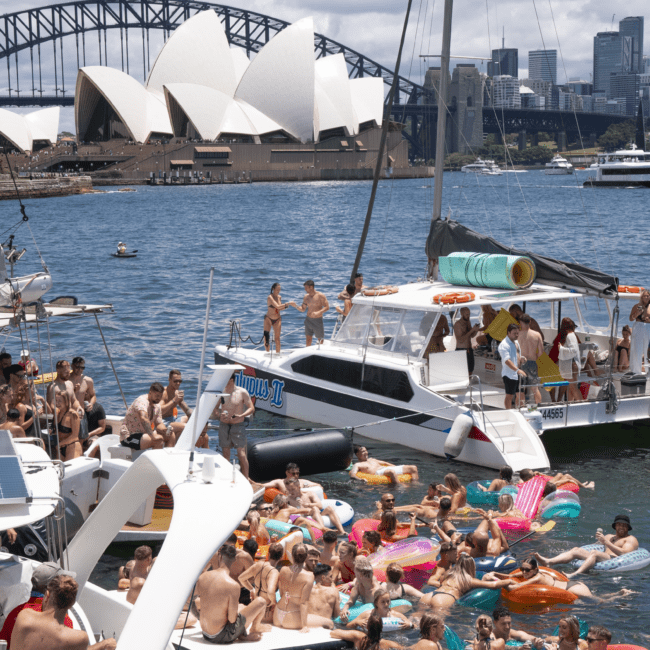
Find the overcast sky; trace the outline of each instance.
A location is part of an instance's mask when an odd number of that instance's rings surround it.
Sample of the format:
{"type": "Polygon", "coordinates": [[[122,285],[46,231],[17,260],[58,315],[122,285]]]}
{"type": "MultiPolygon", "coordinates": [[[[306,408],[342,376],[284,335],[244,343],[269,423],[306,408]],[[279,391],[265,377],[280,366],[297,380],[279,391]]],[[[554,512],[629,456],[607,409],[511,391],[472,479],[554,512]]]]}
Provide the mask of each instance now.
{"type": "MultiPolygon", "coordinates": [[[[558,84],[575,77],[589,80],[592,72],[593,38],[598,31],[610,31],[614,12],[613,30],[618,30],[618,21],[627,16],[643,16],[649,5],[647,0],[629,0],[621,5],[601,0],[454,0],[451,55],[490,56],[491,50],[501,46],[502,35],[505,31],[505,47],[519,48],[519,78],[527,77],[528,50],[545,49],[558,49],[558,84]]],[[[292,22],[313,15],[316,31],[361,53],[389,67],[394,67],[407,1],[403,0],[233,0],[229,5],[257,12],[292,22]]],[[[438,65],[437,60],[422,60],[420,54],[440,53],[443,0],[414,0],[401,70],[401,74],[420,82],[427,65],[438,65]]],[[[46,5],[35,0],[0,0],[0,8],[13,11],[46,5]]],[[[74,130],[73,109],[65,109],[62,113],[61,130],[74,130]]],[[[487,66],[480,61],[466,61],[474,63],[484,72],[487,66]]],[[[644,46],[644,52],[650,51],[650,44],[644,46]]]]}

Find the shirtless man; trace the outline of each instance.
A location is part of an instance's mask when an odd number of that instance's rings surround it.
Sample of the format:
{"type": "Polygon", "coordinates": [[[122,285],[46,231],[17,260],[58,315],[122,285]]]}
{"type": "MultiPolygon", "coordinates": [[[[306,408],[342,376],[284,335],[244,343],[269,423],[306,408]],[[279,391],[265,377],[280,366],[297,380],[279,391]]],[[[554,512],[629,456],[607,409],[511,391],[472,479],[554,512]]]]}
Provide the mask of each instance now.
{"type": "Polygon", "coordinates": [[[323,315],[330,307],[326,296],[322,293],[315,290],[315,286],[313,280],[307,280],[304,285],[306,293],[303,299],[302,305],[295,308],[301,312],[308,311],[305,320],[306,347],[311,346],[314,334],[319,342],[323,344],[324,336],[324,332],[323,315]]]}
{"type": "Polygon", "coordinates": [[[328,564],[318,563],[313,570],[315,584],[312,589],[308,604],[308,610],[309,616],[314,620],[321,618],[321,626],[327,629],[334,629],[333,619],[338,617],[340,613],[340,602],[338,589],[333,585],[332,576],[332,569],[328,564]]]}
{"type": "Polygon", "coordinates": [[[330,530],[324,532],[322,538],[323,547],[320,553],[320,562],[334,568],[339,559],[336,553],[336,545],[338,541],[338,537],[335,531],[330,530]]]}
{"type": "MultiPolygon", "coordinates": [[[[517,304],[510,305],[509,311],[510,315],[514,318],[519,322],[520,322],[521,317],[524,313],[521,307],[517,304]]],[[[530,317],[530,329],[538,333],[544,338],[540,327],[538,323],[534,318],[530,317]]]]}
{"type": "Polygon", "coordinates": [[[201,602],[200,623],[204,639],[214,644],[229,644],[244,637],[248,641],[258,641],[263,633],[271,630],[271,626],[261,624],[266,610],[267,601],[258,596],[247,606],[238,605],[241,589],[241,585],[230,576],[230,569],[236,559],[237,554],[234,546],[224,545],[211,560],[213,570],[202,573],[197,582],[196,593],[201,602]],[[250,624],[250,630],[247,636],[247,628],[250,624]]]}
{"type": "Polygon", "coordinates": [[[303,515],[309,515],[311,508],[298,508],[290,505],[288,496],[280,494],[273,499],[271,512],[268,516],[272,519],[286,523],[291,523],[290,516],[296,514],[301,516],[297,517],[293,522],[294,525],[307,528],[310,534],[312,539],[316,539],[312,528],[317,528],[324,531],[327,529],[316,522],[306,519],[303,515]]]}
{"type": "Polygon", "coordinates": [[[177,439],[182,432],[192,412],[184,400],[184,392],[180,388],[183,380],[180,370],[173,369],[169,372],[168,383],[163,392],[163,396],[161,402],[161,410],[163,419],[168,420],[177,439]],[[179,407],[185,415],[177,417],[179,407]],[[178,411],[174,415],[174,409],[178,411]]]}
{"type": "Polygon", "coordinates": [[[476,339],[478,345],[483,345],[490,346],[493,339],[489,334],[483,333],[486,331],[497,316],[498,313],[491,305],[487,304],[485,305],[481,305],[482,315],[482,321],[481,334],[478,335],[476,339]]]}
{"type": "Polygon", "coordinates": [[[154,382],[150,387],[149,392],[136,398],[127,410],[120,429],[120,444],[135,450],[144,450],[149,448],[162,449],[165,444],[171,441],[171,435],[162,419],[159,404],[162,398],[163,388],[160,383],[154,382]]]}
{"type": "Polygon", "coordinates": [[[447,541],[441,544],[440,549],[440,558],[433,572],[427,581],[427,585],[439,587],[442,579],[446,572],[456,563],[458,556],[458,548],[454,543],[447,541]]]}
{"type": "Polygon", "coordinates": [[[230,462],[230,454],[232,446],[235,447],[242,474],[249,479],[249,465],[247,457],[247,443],[245,429],[245,418],[254,414],[255,409],[249,394],[244,388],[235,385],[235,376],[233,375],[228,382],[223,393],[229,393],[228,397],[221,397],[211,416],[211,419],[219,419],[219,443],[222,455],[230,462]]]}
{"type": "Polygon", "coordinates": [[[307,548],[302,544],[296,544],[292,549],[292,557],[294,564],[289,567],[284,567],[280,570],[279,581],[279,590],[281,595],[274,612],[274,625],[281,628],[292,629],[298,629],[302,633],[308,632],[310,627],[321,627],[320,617],[318,620],[310,619],[308,610],[310,596],[312,591],[314,580],[313,574],[304,568],[304,563],[307,557],[307,548]]]}
{"type": "Polygon", "coordinates": [[[347,624],[349,616],[349,610],[359,599],[363,604],[373,602],[374,593],[382,586],[374,575],[373,568],[369,560],[365,557],[356,557],[354,564],[355,577],[349,599],[340,612],[341,621],[347,624]]]}
{"type": "Polygon", "coordinates": [[[428,488],[428,492],[423,498],[420,504],[415,504],[396,507],[394,508],[395,512],[414,512],[419,517],[423,519],[434,519],[438,516],[439,510],[439,504],[440,494],[435,483],[431,483],[428,488]]]}
{"type": "Polygon", "coordinates": [[[246,550],[238,549],[235,546],[237,542],[237,535],[234,533],[226,540],[225,545],[229,545],[235,547],[236,556],[229,567],[229,571],[230,575],[234,580],[238,581],[241,574],[242,574],[253,565],[254,561],[251,556],[246,550]]]}
{"type": "MultiPolygon", "coordinates": [[[[399,474],[411,474],[414,481],[418,481],[419,477],[417,466],[413,465],[405,465],[395,466],[388,462],[370,458],[366,447],[362,446],[354,446],[354,452],[359,462],[354,464],[350,473],[351,478],[360,478],[356,475],[360,472],[375,475],[384,475],[389,477],[393,483],[397,483],[399,474]]],[[[367,481],[368,479],[360,479],[367,481]]]]}
{"type": "Polygon", "coordinates": [[[531,329],[531,317],[524,313],[519,317],[520,327],[520,331],[518,340],[521,351],[521,368],[526,374],[528,384],[533,386],[531,389],[536,405],[540,403],[542,397],[538,386],[539,380],[537,362],[544,352],[544,346],[541,334],[531,329]]]}
{"type": "Polygon", "coordinates": [[[310,516],[318,522],[324,529],[326,528],[323,520],[322,515],[328,515],[332,524],[341,535],[346,533],[337,514],[332,506],[328,506],[324,508],[322,503],[313,492],[309,491],[302,492],[299,479],[294,478],[286,480],[289,499],[289,505],[299,508],[311,508],[310,516]]]}
{"type": "Polygon", "coordinates": [[[47,404],[52,414],[55,410],[55,395],[61,392],[67,392],[70,400],[71,408],[76,409],[82,417],[84,412],[76,397],[73,383],[70,379],[71,373],[71,368],[68,360],[59,360],[56,364],[56,376],[52,384],[48,387],[46,395],[47,399],[47,404]]]}
{"type": "Polygon", "coordinates": [[[615,534],[604,535],[600,528],[595,534],[596,543],[604,545],[605,551],[588,550],[577,547],[551,558],[546,558],[537,553],[532,553],[541,565],[546,566],[568,563],[575,559],[584,560],[580,567],[572,573],[566,575],[570,579],[591,569],[596,563],[614,558],[636,550],[639,546],[637,538],[629,534],[632,529],[629,516],[620,514],[615,517],[612,527],[615,531],[615,534]]]}
{"type": "Polygon", "coordinates": [[[377,509],[370,518],[380,520],[383,513],[387,511],[393,511],[395,508],[395,496],[391,493],[383,493],[376,505],[377,509]]]}
{"type": "Polygon", "coordinates": [[[0,429],[4,430],[8,430],[13,438],[25,438],[25,430],[19,425],[20,417],[20,411],[14,407],[7,410],[6,417],[6,421],[0,425],[0,429]]]}
{"type": "Polygon", "coordinates": [[[129,570],[129,576],[130,581],[126,599],[130,603],[134,604],[139,596],[153,564],[152,555],[152,549],[148,546],[142,546],[137,548],[134,554],[134,564],[129,570]]]}
{"type": "MultiPolygon", "coordinates": [[[[595,489],[595,482],[591,481],[585,482],[580,481],[571,475],[566,473],[558,472],[555,476],[551,477],[548,482],[553,484],[560,488],[565,483],[572,482],[578,485],[579,487],[587,489],[595,489]]],[[[543,475],[542,473],[525,468],[519,471],[520,483],[526,482],[534,477],[543,475]]]]}
{"type": "Polygon", "coordinates": [[[542,650],[543,646],[543,638],[539,638],[522,631],[512,629],[512,619],[509,610],[503,606],[497,606],[493,612],[492,617],[494,622],[493,627],[493,632],[496,639],[506,642],[510,640],[521,641],[530,641],[536,650],[542,650]]]}
{"type": "Polygon", "coordinates": [[[278,585],[279,573],[277,566],[284,554],[284,549],[280,544],[274,543],[269,546],[268,557],[267,561],[257,561],[239,576],[239,581],[242,586],[250,592],[251,600],[260,597],[264,599],[266,603],[266,608],[263,622],[268,623],[272,623],[273,617],[273,612],[276,605],[276,594],[278,585]]]}
{"type": "Polygon", "coordinates": [[[116,648],[116,640],[112,638],[90,645],[88,635],[84,631],[71,629],[65,626],[64,622],[68,610],[75,604],[78,588],[76,580],[70,576],[60,576],[53,577],[48,584],[42,604],[42,611],[38,612],[30,608],[23,609],[18,615],[11,637],[10,646],[17,650],[111,650],[116,648]]]}
{"type": "Polygon", "coordinates": [[[285,473],[286,475],[284,479],[276,479],[267,483],[263,484],[263,488],[272,488],[276,489],[284,494],[288,494],[286,483],[288,479],[294,478],[299,480],[301,489],[304,489],[308,487],[323,487],[319,484],[314,482],[300,477],[300,467],[295,463],[288,463],[285,469],[285,473]]]}
{"type": "Polygon", "coordinates": [[[461,318],[453,325],[454,335],[456,339],[456,350],[466,350],[467,362],[469,375],[471,376],[473,372],[475,363],[472,345],[472,339],[481,329],[479,324],[472,326],[470,319],[470,310],[467,306],[460,309],[461,318]]]}
{"type": "Polygon", "coordinates": [[[346,287],[337,297],[338,300],[343,300],[350,299],[355,296],[360,294],[366,287],[363,283],[363,273],[356,273],[354,279],[354,290],[352,294],[348,290],[349,285],[346,285],[346,287]]]}

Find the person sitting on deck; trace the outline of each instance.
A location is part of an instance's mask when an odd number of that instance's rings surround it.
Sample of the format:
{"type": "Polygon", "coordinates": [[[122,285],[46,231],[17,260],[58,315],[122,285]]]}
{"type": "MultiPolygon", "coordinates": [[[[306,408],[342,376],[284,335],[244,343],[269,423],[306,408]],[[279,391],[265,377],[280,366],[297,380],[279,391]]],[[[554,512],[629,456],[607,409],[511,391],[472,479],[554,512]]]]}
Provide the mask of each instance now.
{"type": "MultiPolygon", "coordinates": [[[[355,463],[350,472],[351,478],[358,478],[358,472],[368,474],[389,477],[391,481],[397,483],[399,474],[411,474],[414,481],[417,481],[419,477],[417,466],[413,465],[404,465],[396,466],[388,462],[369,457],[366,447],[362,446],[354,446],[354,452],[359,462],[355,463]]],[[[360,479],[367,481],[368,479],[360,479]]]]}
{"type": "Polygon", "coordinates": [[[176,439],[180,436],[191,414],[191,410],[184,400],[184,391],[180,389],[183,381],[181,371],[177,369],[171,369],[168,378],[168,383],[163,392],[163,396],[160,404],[161,408],[161,414],[167,425],[171,427],[176,439]],[[179,410],[182,411],[179,415],[179,410]]]}
{"type": "Polygon", "coordinates": [[[165,444],[170,442],[173,447],[172,434],[162,420],[160,405],[164,389],[160,383],[154,382],[150,387],[149,392],[136,398],[126,412],[120,431],[120,439],[121,445],[137,450],[144,450],[149,448],[162,449],[165,444]]]}
{"type": "Polygon", "coordinates": [[[308,613],[311,620],[314,621],[320,618],[322,627],[329,629],[334,629],[334,624],[332,619],[337,618],[340,614],[340,595],[338,589],[333,585],[332,576],[332,569],[328,564],[318,563],[313,567],[314,581],[314,585],[309,598],[308,607],[308,613]]]}
{"type": "Polygon", "coordinates": [[[73,650],[80,648],[91,650],[111,650],[116,648],[116,639],[110,638],[91,645],[86,631],[70,629],[66,624],[67,611],[75,604],[78,590],[78,584],[74,578],[68,575],[57,575],[49,581],[43,600],[41,612],[30,608],[25,608],[18,614],[11,636],[11,646],[17,650],[73,650]]]}
{"type": "Polygon", "coordinates": [[[261,596],[266,602],[266,611],[263,620],[266,623],[272,623],[273,619],[273,614],[276,604],[276,597],[279,574],[278,566],[284,554],[284,548],[278,543],[269,544],[268,557],[267,561],[257,561],[239,576],[239,581],[243,588],[249,591],[251,600],[261,596]]]}
{"type": "Polygon", "coordinates": [[[355,292],[354,290],[355,288],[353,284],[346,285],[345,293],[349,296],[343,299],[344,303],[344,307],[335,306],[336,311],[343,316],[343,321],[350,311],[352,307],[352,296],[354,296],[355,292]]]}
{"type": "Polygon", "coordinates": [[[589,571],[596,563],[609,560],[637,550],[639,546],[637,538],[629,534],[632,529],[630,518],[626,515],[620,514],[615,517],[612,527],[615,531],[615,534],[604,535],[601,529],[596,532],[595,539],[598,544],[604,545],[604,551],[594,550],[589,550],[579,547],[575,547],[554,557],[547,558],[542,556],[538,553],[534,553],[534,557],[544,566],[568,563],[576,559],[584,561],[576,571],[566,575],[570,578],[589,571]]]}
{"type": "Polygon", "coordinates": [[[617,340],[616,349],[615,347],[613,368],[615,372],[622,372],[624,373],[629,370],[630,366],[631,327],[628,324],[622,327],[622,338],[617,340]]]}
{"type": "Polygon", "coordinates": [[[239,605],[241,586],[230,574],[230,568],[236,559],[237,553],[234,546],[224,544],[211,561],[213,570],[203,572],[196,583],[196,594],[200,599],[201,604],[200,617],[200,625],[205,641],[216,644],[229,644],[244,637],[248,641],[255,641],[260,639],[263,633],[271,631],[271,626],[262,624],[262,620],[266,611],[267,602],[259,595],[247,606],[239,605]],[[247,635],[247,628],[250,624],[250,629],[247,635]]]}

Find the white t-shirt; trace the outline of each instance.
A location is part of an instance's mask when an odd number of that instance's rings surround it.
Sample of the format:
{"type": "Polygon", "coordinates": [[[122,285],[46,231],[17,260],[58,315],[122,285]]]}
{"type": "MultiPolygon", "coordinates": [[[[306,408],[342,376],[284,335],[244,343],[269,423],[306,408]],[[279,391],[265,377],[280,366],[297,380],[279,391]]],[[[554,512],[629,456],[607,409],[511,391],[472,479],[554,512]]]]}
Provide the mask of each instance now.
{"type": "Polygon", "coordinates": [[[518,351],[516,341],[511,340],[507,335],[498,346],[498,351],[501,357],[502,368],[501,372],[501,376],[506,377],[512,380],[517,380],[518,376],[517,372],[506,365],[506,361],[509,360],[518,368],[518,356],[517,358],[518,351]]]}

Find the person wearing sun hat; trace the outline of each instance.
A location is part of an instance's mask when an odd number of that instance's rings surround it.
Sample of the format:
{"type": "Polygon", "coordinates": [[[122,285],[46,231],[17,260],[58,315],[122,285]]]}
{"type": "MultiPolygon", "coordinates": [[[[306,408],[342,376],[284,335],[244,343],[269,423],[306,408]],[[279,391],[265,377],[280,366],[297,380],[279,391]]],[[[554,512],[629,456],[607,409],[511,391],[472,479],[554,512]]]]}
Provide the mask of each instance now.
{"type": "Polygon", "coordinates": [[[604,550],[589,550],[582,547],[576,547],[551,558],[546,558],[537,553],[533,554],[541,565],[546,566],[569,563],[573,560],[583,560],[581,566],[573,573],[567,574],[567,578],[572,578],[579,574],[585,573],[591,569],[596,563],[606,561],[638,549],[639,545],[637,538],[630,534],[632,527],[629,516],[624,514],[617,514],[612,524],[615,534],[606,534],[599,528],[595,536],[596,542],[603,545],[604,550]]]}

